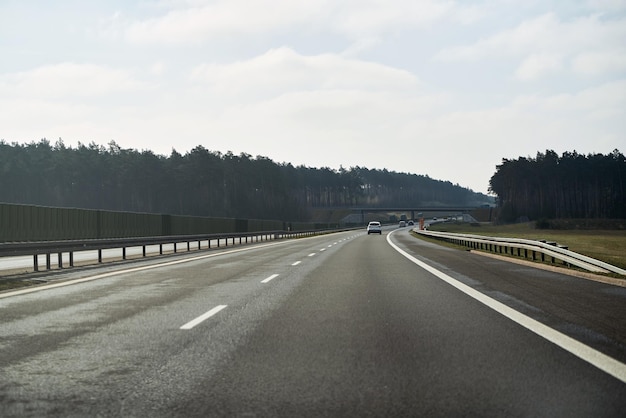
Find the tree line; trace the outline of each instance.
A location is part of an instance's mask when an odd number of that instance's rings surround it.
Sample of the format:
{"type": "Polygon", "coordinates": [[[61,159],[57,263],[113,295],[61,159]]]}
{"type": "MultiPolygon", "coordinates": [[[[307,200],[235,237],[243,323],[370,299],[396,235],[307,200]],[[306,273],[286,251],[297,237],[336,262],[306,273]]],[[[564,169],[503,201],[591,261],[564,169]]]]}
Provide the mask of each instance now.
{"type": "Polygon", "coordinates": [[[497,195],[497,200],[500,207],[500,218],[504,221],[513,221],[523,216],[534,220],[553,219],[595,218],[602,219],[626,219],[626,158],[616,149],[609,155],[595,154],[583,155],[576,152],[565,152],[560,156],[550,149],[544,153],[538,152],[536,158],[522,157],[513,160],[503,159],[503,163],[496,167],[496,172],[490,180],[490,191],[497,195]]]}
{"type": "Polygon", "coordinates": [[[158,155],[148,150],[123,149],[113,141],[106,147],[92,143],[87,145],[80,143],[76,147],[66,146],[61,139],[54,143],[44,139],[28,144],[8,143],[0,139],[0,201],[8,203],[198,216],[309,221],[313,208],[370,207],[388,207],[480,205],[492,201],[491,197],[446,181],[434,180],[427,176],[358,167],[347,169],[314,168],[274,162],[267,157],[215,152],[199,146],[184,154],[173,150],[169,156],[158,155]]]}

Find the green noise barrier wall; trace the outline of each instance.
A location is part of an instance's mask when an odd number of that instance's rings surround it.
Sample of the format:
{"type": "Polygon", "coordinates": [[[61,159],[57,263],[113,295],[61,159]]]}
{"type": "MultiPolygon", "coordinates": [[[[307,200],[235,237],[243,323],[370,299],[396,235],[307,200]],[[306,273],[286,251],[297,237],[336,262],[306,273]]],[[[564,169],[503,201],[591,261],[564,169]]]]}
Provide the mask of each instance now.
{"type": "Polygon", "coordinates": [[[109,211],[68,208],[60,208],[0,203],[0,242],[14,242],[114,238],[225,233],[238,233],[279,230],[287,230],[298,231],[327,228],[330,226],[310,223],[289,223],[273,220],[257,220],[201,217],[109,211]]]}

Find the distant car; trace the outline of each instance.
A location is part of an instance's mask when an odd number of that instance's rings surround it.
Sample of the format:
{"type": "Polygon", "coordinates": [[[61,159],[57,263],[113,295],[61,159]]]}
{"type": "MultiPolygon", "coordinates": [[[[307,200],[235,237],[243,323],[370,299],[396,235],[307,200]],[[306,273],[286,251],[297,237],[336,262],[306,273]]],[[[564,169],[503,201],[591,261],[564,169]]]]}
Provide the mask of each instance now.
{"type": "Polygon", "coordinates": [[[399,223],[399,227],[404,227],[406,226],[406,222],[403,220],[402,219],[399,223]]]}
{"type": "Polygon", "coordinates": [[[382,234],[382,228],[380,222],[376,221],[372,221],[371,223],[370,221],[367,227],[367,231],[368,235],[372,233],[375,233],[382,234]]]}
{"type": "Polygon", "coordinates": [[[407,224],[410,226],[413,226],[414,225],[414,221],[413,220],[409,220],[407,224]]]}

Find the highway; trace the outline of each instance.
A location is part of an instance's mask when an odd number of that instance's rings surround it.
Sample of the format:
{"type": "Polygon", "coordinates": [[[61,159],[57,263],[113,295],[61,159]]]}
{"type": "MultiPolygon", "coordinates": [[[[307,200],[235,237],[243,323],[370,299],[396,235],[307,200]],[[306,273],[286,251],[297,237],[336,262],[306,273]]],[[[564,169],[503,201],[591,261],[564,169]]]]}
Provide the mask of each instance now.
{"type": "Polygon", "coordinates": [[[127,417],[256,417],[521,416],[620,417],[626,410],[626,289],[498,260],[416,239],[405,229],[386,229],[381,236],[359,231],[178,254],[166,258],[138,260],[95,268],[77,268],[56,274],[45,287],[0,293],[0,417],[127,417]]]}

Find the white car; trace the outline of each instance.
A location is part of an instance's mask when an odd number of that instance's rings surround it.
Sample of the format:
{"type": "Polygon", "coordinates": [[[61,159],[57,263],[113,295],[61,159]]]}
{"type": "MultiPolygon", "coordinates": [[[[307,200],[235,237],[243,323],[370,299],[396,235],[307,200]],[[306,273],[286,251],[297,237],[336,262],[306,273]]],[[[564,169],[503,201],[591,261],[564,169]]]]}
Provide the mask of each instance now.
{"type": "Polygon", "coordinates": [[[370,221],[367,227],[367,231],[368,235],[372,233],[375,233],[382,234],[382,228],[380,222],[376,221],[372,221],[371,223],[370,221]]]}

